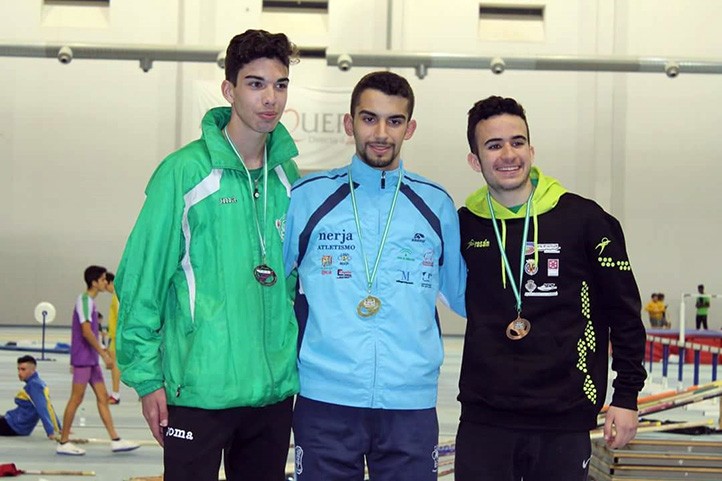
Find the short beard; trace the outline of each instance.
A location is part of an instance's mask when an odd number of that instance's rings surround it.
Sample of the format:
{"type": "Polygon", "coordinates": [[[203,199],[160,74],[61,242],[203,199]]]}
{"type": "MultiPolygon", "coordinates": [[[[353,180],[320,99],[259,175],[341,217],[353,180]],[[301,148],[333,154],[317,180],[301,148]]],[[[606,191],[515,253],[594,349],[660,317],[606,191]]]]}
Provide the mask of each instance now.
{"type": "Polygon", "coordinates": [[[383,168],[387,167],[393,163],[393,158],[387,160],[383,159],[372,159],[368,158],[365,154],[359,153],[358,155],[363,162],[368,165],[374,168],[383,168]]]}
{"type": "Polygon", "coordinates": [[[392,155],[390,159],[385,159],[373,158],[367,155],[366,155],[365,151],[361,152],[357,151],[357,154],[362,161],[366,164],[374,168],[379,168],[383,169],[389,166],[394,162],[395,156],[394,148],[392,145],[392,155]]]}

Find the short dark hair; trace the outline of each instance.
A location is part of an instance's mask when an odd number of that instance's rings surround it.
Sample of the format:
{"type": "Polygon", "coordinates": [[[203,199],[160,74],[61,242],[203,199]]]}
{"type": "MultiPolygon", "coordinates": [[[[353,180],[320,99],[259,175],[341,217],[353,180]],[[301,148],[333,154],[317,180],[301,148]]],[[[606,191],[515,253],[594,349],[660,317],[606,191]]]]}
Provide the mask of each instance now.
{"type": "Polygon", "coordinates": [[[700,284],[696,287],[698,287],[698,289],[704,289],[704,285],[702,284],[700,284]]]}
{"type": "Polygon", "coordinates": [[[98,281],[103,275],[107,273],[107,269],[105,267],[94,265],[90,265],[92,266],[87,267],[84,273],[84,279],[88,288],[91,288],[94,281],[98,281]]]}
{"type": "Polygon", "coordinates": [[[106,279],[108,283],[114,282],[115,276],[113,272],[108,271],[107,273],[106,271],[106,279]]]}
{"type": "Polygon", "coordinates": [[[25,355],[17,358],[17,364],[25,363],[29,363],[35,365],[36,367],[37,363],[36,360],[33,356],[29,355],[25,355]]]}
{"type": "Polygon", "coordinates": [[[355,87],[352,93],[350,107],[350,112],[353,117],[354,111],[359,102],[360,97],[363,92],[368,89],[374,89],[391,96],[399,96],[408,100],[408,121],[412,116],[415,102],[413,90],[406,79],[394,73],[386,71],[376,71],[368,74],[361,78],[355,87]]]}
{"type": "Polygon", "coordinates": [[[479,122],[498,115],[507,114],[519,117],[523,119],[527,130],[527,140],[530,140],[529,128],[525,111],[522,105],[512,98],[506,98],[498,96],[492,96],[476,102],[468,113],[467,138],[471,152],[478,155],[478,148],[476,136],[476,127],[479,122]]]}
{"type": "Polygon", "coordinates": [[[239,70],[245,65],[257,59],[262,58],[276,59],[288,68],[291,63],[296,63],[298,59],[298,48],[282,33],[272,34],[264,30],[250,29],[233,37],[226,50],[225,61],[225,78],[235,86],[239,70]]]}

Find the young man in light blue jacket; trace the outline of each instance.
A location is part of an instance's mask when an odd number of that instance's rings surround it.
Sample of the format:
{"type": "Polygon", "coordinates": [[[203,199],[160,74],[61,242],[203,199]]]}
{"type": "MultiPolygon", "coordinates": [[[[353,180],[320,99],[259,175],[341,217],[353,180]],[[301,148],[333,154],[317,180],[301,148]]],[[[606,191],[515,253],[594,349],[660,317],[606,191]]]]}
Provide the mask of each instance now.
{"type": "Polygon", "coordinates": [[[406,79],[389,72],[374,72],[362,78],[352,93],[350,114],[344,116],[345,131],[355,139],[356,154],[348,166],[303,178],[293,186],[286,228],[284,259],[288,274],[296,267],[299,277],[295,307],[300,329],[298,363],[301,388],[293,416],[297,480],[362,480],[365,461],[372,481],[435,481],[438,469],[438,423],[435,409],[439,371],[443,358],[443,346],[436,304],[437,297],[463,316],[466,267],[461,257],[458,218],[452,199],[442,187],[406,170],[400,156],[401,144],[412,137],[417,123],[412,118],[414,95],[406,79]]]}

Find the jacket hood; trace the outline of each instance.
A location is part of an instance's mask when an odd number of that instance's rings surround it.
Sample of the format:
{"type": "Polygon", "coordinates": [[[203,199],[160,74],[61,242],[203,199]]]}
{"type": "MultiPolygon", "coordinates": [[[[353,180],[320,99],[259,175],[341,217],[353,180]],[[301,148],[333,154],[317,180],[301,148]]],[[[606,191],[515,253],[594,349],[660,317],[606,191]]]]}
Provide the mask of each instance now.
{"type": "MultiPolygon", "coordinates": [[[[532,202],[533,210],[536,215],[542,214],[554,208],[558,202],[559,198],[568,191],[555,178],[544,175],[537,167],[532,167],[530,174],[531,181],[536,187],[534,191],[532,202]]],[[[473,193],[466,200],[466,206],[471,212],[480,217],[485,218],[491,218],[491,215],[486,198],[489,186],[485,185],[473,193]]],[[[524,218],[527,210],[523,208],[515,212],[511,210],[499,203],[492,197],[491,200],[494,210],[494,214],[497,219],[505,219],[524,218]]]]}
{"type": "MultiPolygon", "coordinates": [[[[223,130],[230,120],[231,116],[231,107],[216,107],[209,110],[205,115],[202,121],[202,140],[207,145],[211,158],[211,162],[214,168],[222,168],[241,169],[236,156],[225,137],[223,130]]],[[[269,170],[281,164],[298,155],[298,151],[290,134],[283,124],[279,122],[273,131],[269,133],[266,142],[268,165],[269,170]]]]}
{"type": "MultiPolygon", "coordinates": [[[[556,206],[560,198],[566,191],[556,179],[543,175],[537,167],[532,167],[530,173],[530,179],[534,187],[532,200],[529,214],[533,217],[534,262],[537,266],[539,261],[538,244],[538,215],[548,212],[556,206]]],[[[501,222],[501,233],[499,234],[495,223],[499,247],[503,252],[506,248],[506,220],[527,217],[527,207],[520,208],[516,212],[499,203],[491,196],[491,202],[494,216],[501,222]]],[[[487,200],[488,186],[487,184],[466,198],[466,206],[471,212],[480,217],[490,219],[492,218],[487,200]]],[[[506,289],[507,283],[507,273],[512,277],[512,273],[506,264],[505,257],[502,257],[501,274],[502,283],[506,289]]]]}

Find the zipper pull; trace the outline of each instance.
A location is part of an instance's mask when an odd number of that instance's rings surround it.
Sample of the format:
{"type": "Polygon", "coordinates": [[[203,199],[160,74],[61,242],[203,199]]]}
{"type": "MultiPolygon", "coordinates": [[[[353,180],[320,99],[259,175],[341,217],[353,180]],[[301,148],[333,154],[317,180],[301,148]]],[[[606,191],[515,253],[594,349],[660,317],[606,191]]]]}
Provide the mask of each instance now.
{"type": "Polygon", "coordinates": [[[385,172],[387,171],[382,171],[381,182],[381,189],[385,189],[386,181],[385,176],[385,172]]]}
{"type": "Polygon", "coordinates": [[[178,385],[176,392],[176,397],[180,397],[181,391],[181,385],[178,385]]]}

